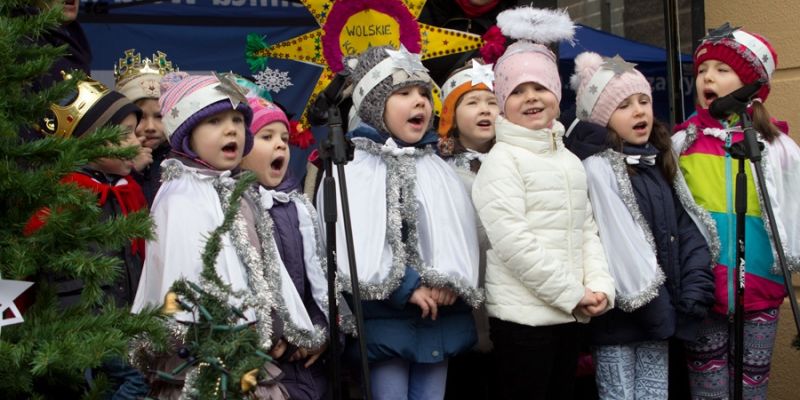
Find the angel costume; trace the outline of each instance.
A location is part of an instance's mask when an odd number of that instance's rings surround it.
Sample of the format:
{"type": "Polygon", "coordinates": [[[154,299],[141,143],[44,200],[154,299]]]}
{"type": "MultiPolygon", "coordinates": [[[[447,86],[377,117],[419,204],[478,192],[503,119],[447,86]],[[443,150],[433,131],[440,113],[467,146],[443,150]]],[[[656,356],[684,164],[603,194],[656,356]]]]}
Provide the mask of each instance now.
{"type": "MultiPolygon", "coordinates": [[[[437,140],[435,133],[429,132],[415,145],[399,144],[365,124],[350,133],[355,146],[355,158],[345,168],[348,185],[356,264],[363,303],[368,356],[371,362],[397,358],[419,363],[437,363],[471,347],[476,339],[470,308],[479,305],[483,297],[478,287],[478,245],[474,211],[465,189],[451,168],[434,153],[433,148],[437,140]],[[413,291],[423,285],[429,287],[447,287],[460,297],[454,305],[439,307],[439,317],[434,321],[420,318],[420,308],[407,302],[413,291]]],[[[336,224],[338,269],[345,291],[350,291],[350,275],[343,220],[340,216],[336,224]]],[[[324,216],[324,196],[321,190],[317,197],[317,209],[324,216]]],[[[341,204],[336,202],[341,217],[341,204]]]]}

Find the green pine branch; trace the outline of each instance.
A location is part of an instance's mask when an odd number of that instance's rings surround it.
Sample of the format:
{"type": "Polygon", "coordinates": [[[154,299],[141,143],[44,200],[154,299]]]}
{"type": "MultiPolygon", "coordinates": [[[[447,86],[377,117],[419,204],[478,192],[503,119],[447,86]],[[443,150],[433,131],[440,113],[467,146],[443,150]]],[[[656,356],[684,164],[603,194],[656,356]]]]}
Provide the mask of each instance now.
{"type": "Polygon", "coordinates": [[[117,249],[135,237],[151,238],[152,223],[146,211],[133,214],[101,223],[96,195],[84,189],[59,183],[64,176],[82,165],[102,157],[133,158],[135,149],[110,149],[106,144],[118,144],[121,138],[119,129],[102,129],[77,139],[50,137],[26,143],[20,139],[20,131],[34,129],[50,106],[74,93],[76,80],[84,77],[81,72],[67,71],[73,77],[41,90],[34,91],[41,76],[48,72],[54,60],[65,54],[66,48],[40,44],[43,36],[60,25],[61,13],[60,5],[41,12],[31,12],[33,1],[0,0],[0,158],[0,243],[0,274],[1,278],[34,281],[30,299],[23,314],[24,323],[2,328],[0,335],[0,396],[5,399],[102,398],[109,386],[102,374],[96,374],[95,386],[89,388],[84,376],[85,370],[98,367],[105,357],[126,356],[131,338],[145,334],[158,345],[165,343],[166,333],[156,312],[151,310],[132,315],[128,308],[118,308],[103,294],[102,287],[113,281],[120,271],[120,260],[102,255],[105,251],[117,249]],[[81,279],[86,286],[77,306],[60,308],[51,281],[55,275],[68,279],[81,279]],[[32,235],[23,235],[23,230],[33,215],[44,208],[51,210],[46,223],[32,235]]]}
{"type": "Polygon", "coordinates": [[[216,260],[221,249],[222,235],[229,231],[239,210],[241,197],[245,190],[255,182],[255,176],[250,172],[240,178],[232,193],[222,224],[211,233],[205,247],[203,255],[203,268],[199,284],[180,279],[173,284],[172,289],[184,309],[190,309],[198,320],[190,326],[183,340],[186,363],[172,371],[162,371],[158,374],[165,379],[170,379],[187,368],[197,368],[197,379],[186,381],[191,397],[201,399],[245,398],[248,394],[242,389],[241,378],[255,369],[260,377],[266,377],[266,371],[261,368],[272,359],[266,354],[267,350],[261,347],[262,339],[250,323],[243,323],[244,311],[230,304],[230,298],[236,295],[228,285],[224,284],[215,269],[216,260]],[[212,293],[202,288],[213,285],[212,293]]]}

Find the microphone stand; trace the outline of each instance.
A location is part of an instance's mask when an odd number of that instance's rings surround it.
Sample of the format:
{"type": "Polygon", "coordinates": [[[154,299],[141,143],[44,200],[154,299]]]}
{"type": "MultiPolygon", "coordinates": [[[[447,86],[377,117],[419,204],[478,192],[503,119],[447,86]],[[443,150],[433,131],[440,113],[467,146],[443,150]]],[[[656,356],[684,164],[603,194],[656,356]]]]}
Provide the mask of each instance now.
{"type": "Polygon", "coordinates": [[[738,400],[743,399],[744,329],[745,260],[745,219],[747,208],[747,180],[745,172],[745,160],[749,160],[753,166],[756,174],[758,188],[771,233],[773,243],[784,278],[784,284],[788,294],[794,319],[798,334],[800,334],[800,320],[798,316],[798,305],[791,286],[791,274],[787,265],[786,258],[765,182],[763,169],[761,164],[763,144],[757,141],[758,133],[753,127],[751,118],[746,112],[747,103],[740,103],[735,111],[739,116],[742,122],[744,136],[743,140],[726,148],[727,152],[738,161],[738,169],[736,177],[735,201],[736,223],[736,262],[734,274],[736,285],[734,324],[734,376],[733,399],[738,400]]]}
{"type": "Polygon", "coordinates": [[[317,114],[314,118],[319,123],[327,119],[328,137],[319,145],[319,154],[324,163],[325,177],[322,183],[324,211],[324,219],[326,227],[328,293],[331,365],[329,371],[333,399],[337,400],[341,399],[341,371],[339,333],[336,301],[337,295],[335,285],[337,267],[336,248],[336,224],[337,220],[336,181],[333,177],[333,165],[336,165],[340,185],[338,189],[341,198],[352,291],[353,308],[359,345],[363,399],[372,400],[369,376],[369,369],[363,325],[363,316],[355,256],[344,166],[353,159],[354,149],[352,143],[344,134],[341,115],[338,105],[343,87],[343,77],[339,77],[339,81],[331,83],[329,87],[333,88],[333,95],[326,90],[321,93],[311,112],[317,114]]]}

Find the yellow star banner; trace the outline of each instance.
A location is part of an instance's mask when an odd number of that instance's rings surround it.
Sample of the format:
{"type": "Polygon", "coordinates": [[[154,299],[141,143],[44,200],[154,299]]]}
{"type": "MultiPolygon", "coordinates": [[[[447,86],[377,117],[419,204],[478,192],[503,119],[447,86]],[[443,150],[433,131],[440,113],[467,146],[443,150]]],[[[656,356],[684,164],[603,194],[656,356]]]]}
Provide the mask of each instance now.
{"type": "MultiPolygon", "coordinates": [[[[274,58],[298,61],[315,65],[323,69],[301,116],[300,123],[307,126],[307,112],[321,91],[327,87],[336,73],[343,69],[343,56],[356,56],[371,47],[389,45],[399,49],[401,43],[411,52],[420,54],[422,60],[479,49],[483,42],[480,36],[473,34],[431,26],[416,21],[426,0],[302,0],[303,4],[314,17],[320,28],[288,40],[258,49],[248,49],[248,61],[253,65],[258,65],[257,59],[274,58]]],[[[434,88],[434,112],[438,115],[441,109],[440,88],[434,88]]]]}

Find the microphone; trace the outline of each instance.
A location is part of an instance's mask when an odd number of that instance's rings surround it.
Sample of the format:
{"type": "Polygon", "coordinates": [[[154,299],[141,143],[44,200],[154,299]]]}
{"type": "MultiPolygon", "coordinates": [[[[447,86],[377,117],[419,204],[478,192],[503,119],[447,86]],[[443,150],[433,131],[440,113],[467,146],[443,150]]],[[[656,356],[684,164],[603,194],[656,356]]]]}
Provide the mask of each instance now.
{"type": "Polygon", "coordinates": [[[321,126],[327,124],[329,118],[328,114],[330,107],[337,105],[342,99],[343,93],[347,86],[349,74],[344,71],[337,73],[325,89],[319,93],[318,97],[311,106],[308,115],[308,119],[312,126],[321,126]]]}
{"type": "Polygon", "coordinates": [[[709,105],[709,114],[716,119],[724,119],[731,114],[743,112],[752,100],[753,98],[766,82],[759,80],[742,87],[725,96],[716,99],[709,105]]]}

